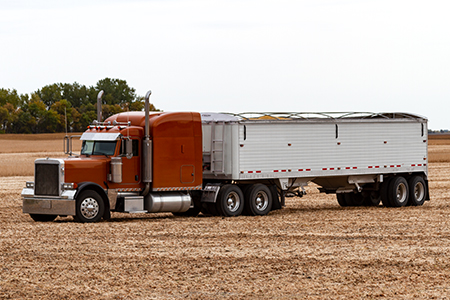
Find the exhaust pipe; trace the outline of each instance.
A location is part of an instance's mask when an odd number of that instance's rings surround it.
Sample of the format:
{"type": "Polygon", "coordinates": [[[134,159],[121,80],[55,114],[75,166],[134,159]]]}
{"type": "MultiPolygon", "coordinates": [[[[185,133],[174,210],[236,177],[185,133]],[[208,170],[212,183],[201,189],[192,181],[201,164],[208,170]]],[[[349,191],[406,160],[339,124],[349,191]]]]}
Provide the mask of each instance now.
{"type": "Polygon", "coordinates": [[[98,93],[97,100],[97,120],[98,122],[102,122],[102,97],[104,93],[104,91],[102,90],[98,93]]]}
{"type": "Polygon", "coordinates": [[[143,144],[143,171],[142,180],[146,185],[142,195],[145,196],[149,193],[150,188],[150,184],[152,181],[152,142],[149,137],[149,112],[150,106],[149,99],[152,92],[149,90],[145,96],[145,124],[144,135],[145,133],[143,144]]]}
{"type": "Polygon", "coordinates": [[[152,93],[150,89],[145,96],[145,139],[148,139],[149,137],[149,111],[150,107],[149,100],[151,93],[152,93]]]}

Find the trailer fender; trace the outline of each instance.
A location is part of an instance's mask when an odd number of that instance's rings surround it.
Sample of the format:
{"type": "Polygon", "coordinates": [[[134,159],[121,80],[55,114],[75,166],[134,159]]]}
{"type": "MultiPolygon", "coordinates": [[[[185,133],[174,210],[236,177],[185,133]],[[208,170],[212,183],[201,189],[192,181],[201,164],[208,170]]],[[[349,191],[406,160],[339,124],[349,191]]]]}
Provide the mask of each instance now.
{"type": "Polygon", "coordinates": [[[79,193],[80,193],[85,190],[93,190],[95,191],[101,196],[105,206],[104,214],[103,215],[103,219],[107,220],[110,219],[110,204],[106,192],[101,186],[96,183],[92,182],[83,182],[81,183],[80,183],[77,189],[77,191],[75,195],[75,200],[79,193]]]}

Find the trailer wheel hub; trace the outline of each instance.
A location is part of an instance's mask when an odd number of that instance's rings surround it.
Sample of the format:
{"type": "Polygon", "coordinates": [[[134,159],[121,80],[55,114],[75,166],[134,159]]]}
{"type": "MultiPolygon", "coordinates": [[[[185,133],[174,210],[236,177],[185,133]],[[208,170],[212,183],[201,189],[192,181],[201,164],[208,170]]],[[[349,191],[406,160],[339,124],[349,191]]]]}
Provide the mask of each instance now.
{"type": "Polygon", "coordinates": [[[401,183],[398,187],[396,193],[397,200],[401,203],[404,203],[402,202],[406,201],[407,195],[407,186],[406,188],[405,184],[401,183]]]}
{"type": "Polygon", "coordinates": [[[233,212],[239,209],[240,205],[240,198],[238,194],[234,192],[230,192],[232,193],[228,194],[227,201],[227,206],[230,211],[233,212]]]}
{"type": "Polygon", "coordinates": [[[256,204],[256,208],[261,211],[265,210],[267,208],[269,200],[268,199],[268,195],[264,192],[259,192],[256,197],[256,201],[255,199],[256,204]]]}

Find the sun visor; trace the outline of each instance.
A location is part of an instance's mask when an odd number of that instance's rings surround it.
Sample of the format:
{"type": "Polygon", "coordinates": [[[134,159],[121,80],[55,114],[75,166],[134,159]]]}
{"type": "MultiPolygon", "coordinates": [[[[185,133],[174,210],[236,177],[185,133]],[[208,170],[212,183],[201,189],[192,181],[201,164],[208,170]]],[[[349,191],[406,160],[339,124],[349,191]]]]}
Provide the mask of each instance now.
{"type": "Polygon", "coordinates": [[[121,135],[120,133],[104,133],[90,132],[86,132],[84,133],[83,133],[80,139],[80,140],[95,141],[114,141],[120,139],[121,135]]]}

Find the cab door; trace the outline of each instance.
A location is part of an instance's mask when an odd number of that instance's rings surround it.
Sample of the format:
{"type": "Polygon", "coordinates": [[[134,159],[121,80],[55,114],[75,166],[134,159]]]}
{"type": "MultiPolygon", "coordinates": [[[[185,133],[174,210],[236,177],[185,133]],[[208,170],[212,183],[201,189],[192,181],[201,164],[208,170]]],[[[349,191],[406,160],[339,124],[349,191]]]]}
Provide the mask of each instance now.
{"type": "Polygon", "coordinates": [[[121,146],[122,168],[122,181],[121,186],[124,188],[137,188],[141,182],[141,156],[140,139],[132,139],[132,154],[133,154],[131,158],[127,158],[126,155],[125,144],[125,140],[121,140],[121,146]]]}

